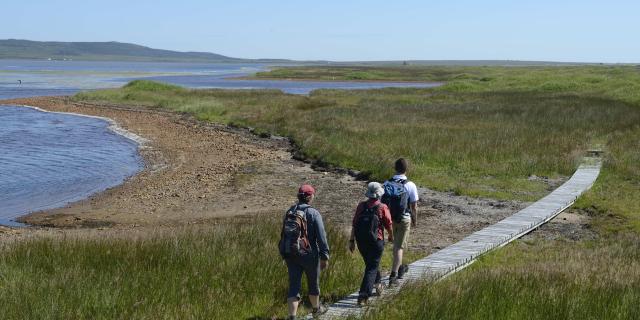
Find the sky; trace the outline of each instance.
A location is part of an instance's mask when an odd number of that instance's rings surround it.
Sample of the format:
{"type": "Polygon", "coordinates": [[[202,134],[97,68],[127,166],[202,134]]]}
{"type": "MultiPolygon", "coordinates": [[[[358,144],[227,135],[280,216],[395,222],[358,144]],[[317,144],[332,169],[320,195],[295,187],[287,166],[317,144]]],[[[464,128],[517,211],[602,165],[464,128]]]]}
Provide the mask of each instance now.
{"type": "Polygon", "coordinates": [[[507,1],[429,1],[325,0],[321,1],[287,0],[260,1],[166,0],[56,0],[2,0],[3,17],[0,21],[0,39],[22,39],[44,41],[114,41],[134,43],[161,49],[212,52],[239,58],[282,58],[304,60],[360,61],[365,60],[509,60],[632,63],[640,62],[640,0],[580,1],[569,0],[507,1]]]}

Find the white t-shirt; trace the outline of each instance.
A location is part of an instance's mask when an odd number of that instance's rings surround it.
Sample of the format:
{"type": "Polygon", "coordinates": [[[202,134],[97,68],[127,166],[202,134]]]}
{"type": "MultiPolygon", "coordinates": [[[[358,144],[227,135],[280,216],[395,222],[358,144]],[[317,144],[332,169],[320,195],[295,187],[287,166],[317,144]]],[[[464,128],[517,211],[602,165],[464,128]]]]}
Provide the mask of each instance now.
{"type": "MultiPolygon", "coordinates": [[[[407,181],[404,185],[405,191],[407,192],[408,196],[408,200],[409,204],[417,202],[419,199],[418,191],[416,186],[413,182],[409,181],[406,175],[394,175],[392,179],[397,180],[407,180],[407,181]]],[[[409,212],[405,212],[403,216],[403,220],[405,218],[410,218],[410,215],[411,216],[409,212]]]]}

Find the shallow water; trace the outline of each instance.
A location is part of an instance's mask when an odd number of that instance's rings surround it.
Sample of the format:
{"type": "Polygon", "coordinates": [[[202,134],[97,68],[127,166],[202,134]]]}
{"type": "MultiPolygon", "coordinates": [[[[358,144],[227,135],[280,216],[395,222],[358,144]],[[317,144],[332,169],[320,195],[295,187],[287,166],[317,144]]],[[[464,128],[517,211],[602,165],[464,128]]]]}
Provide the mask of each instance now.
{"type": "Polygon", "coordinates": [[[109,130],[110,123],[105,120],[75,115],[43,112],[31,108],[0,105],[0,225],[21,225],[13,219],[28,213],[63,206],[71,202],[83,199],[95,193],[117,185],[143,168],[142,160],[137,151],[137,143],[109,130]]]}
{"type": "Polygon", "coordinates": [[[192,88],[257,89],[277,89],[287,93],[298,94],[307,94],[316,89],[369,89],[389,87],[431,87],[439,85],[434,83],[370,82],[322,81],[255,80],[235,80],[231,78],[249,75],[259,71],[267,70],[271,66],[266,64],[238,63],[164,63],[138,62],[101,62],[55,61],[0,60],[0,99],[53,95],[71,95],[83,90],[111,88],[119,87],[134,79],[147,79],[165,82],[192,88]]]}

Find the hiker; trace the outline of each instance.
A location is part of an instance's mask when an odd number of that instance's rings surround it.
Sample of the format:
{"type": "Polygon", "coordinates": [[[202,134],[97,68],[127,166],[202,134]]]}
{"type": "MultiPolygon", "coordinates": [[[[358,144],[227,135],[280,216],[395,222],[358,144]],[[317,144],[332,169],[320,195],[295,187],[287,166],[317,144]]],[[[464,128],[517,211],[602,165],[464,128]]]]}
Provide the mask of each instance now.
{"type": "Polygon", "coordinates": [[[312,186],[305,184],[300,187],[298,193],[298,202],[287,211],[284,218],[279,246],[280,254],[287,264],[289,279],[289,287],[287,299],[289,319],[295,319],[301,298],[300,292],[301,288],[302,274],[306,274],[309,291],[309,297],[312,307],[312,312],[315,317],[327,310],[320,303],[319,298],[320,290],[319,286],[320,270],[328,267],[329,253],[329,248],[321,214],[314,208],[310,206],[315,196],[315,191],[312,186]]]}
{"type": "Polygon", "coordinates": [[[398,280],[403,278],[404,274],[408,271],[408,266],[402,263],[404,250],[406,247],[411,227],[417,226],[417,202],[419,198],[416,185],[407,178],[406,174],[408,167],[408,161],[400,157],[394,164],[396,173],[392,178],[383,183],[385,193],[380,201],[387,205],[390,209],[393,222],[393,260],[391,273],[389,279],[389,286],[397,284],[398,280]]]}
{"type": "Polygon", "coordinates": [[[365,194],[368,200],[360,202],[353,217],[351,235],[349,243],[349,251],[354,252],[356,242],[359,251],[365,263],[365,270],[360,289],[357,302],[360,306],[367,304],[369,297],[373,295],[373,290],[375,286],[377,296],[381,295],[383,290],[379,268],[380,261],[384,248],[384,228],[388,233],[388,241],[393,241],[392,222],[390,212],[387,206],[379,201],[385,191],[379,182],[372,182],[367,185],[367,190],[365,194]]]}

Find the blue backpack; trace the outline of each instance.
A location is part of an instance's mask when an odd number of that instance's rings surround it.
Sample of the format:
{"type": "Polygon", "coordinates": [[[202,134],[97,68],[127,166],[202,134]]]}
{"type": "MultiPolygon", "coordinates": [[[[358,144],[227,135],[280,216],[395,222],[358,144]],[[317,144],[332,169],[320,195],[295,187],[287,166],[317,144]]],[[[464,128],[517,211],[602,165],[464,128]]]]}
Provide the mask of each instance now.
{"type": "Polygon", "coordinates": [[[405,187],[407,180],[399,179],[390,179],[387,181],[385,181],[383,185],[384,189],[384,193],[380,201],[385,204],[389,207],[391,214],[392,220],[395,222],[399,222],[402,220],[404,213],[408,211],[408,205],[409,199],[405,187]]]}

